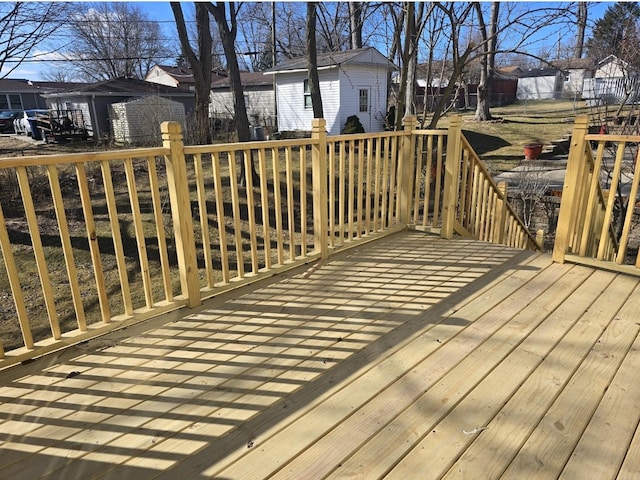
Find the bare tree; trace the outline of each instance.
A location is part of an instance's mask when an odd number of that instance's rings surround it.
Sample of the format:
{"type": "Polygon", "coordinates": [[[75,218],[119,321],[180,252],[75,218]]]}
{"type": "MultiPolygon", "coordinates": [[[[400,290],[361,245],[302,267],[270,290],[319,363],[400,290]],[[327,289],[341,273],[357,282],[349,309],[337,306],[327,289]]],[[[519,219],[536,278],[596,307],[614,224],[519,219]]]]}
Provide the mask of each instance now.
{"type": "Polygon", "coordinates": [[[543,207],[543,201],[550,185],[550,180],[545,176],[546,168],[532,164],[531,161],[525,161],[516,169],[518,182],[513,193],[522,207],[522,218],[527,228],[531,229],[534,217],[538,210],[543,207]]]}
{"type": "Polygon", "coordinates": [[[363,25],[362,18],[362,6],[361,2],[348,2],[349,9],[350,29],[350,48],[353,49],[362,48],[363,44],[362,39],[362,29],[363,25]]]}
{"type": "Polygon", "coordinates": [[[70,48],[65,54],[69,62],[82,78],[92,81],[100,81],[119,77],[136,78],[144,78],[151,67],[164,60],[175,56],[175,52],[167,48],[162,36],[159,24],[149,18],[145,11],[131,3],[102,3],[88,4],[79,12],[71,16],[69,24],[73,38],[70,48]]]}
{"type": "Polygon", "coordinates": [[[481,51],[480,61],[481,65],[480,74],[480,81],[477,88],[477,105],[474,119],[478,121],[484,121],[491,120],[492,116],[490,112],[490,104],[492,85],[494,77],[498,22],[500,6],[500,2],[491,2],[490,20],[488,26],[484,21],[482,9],[480,3],[475,3],[482,40],[480,47],[481,51]]]}
{"type": "Polygon", "coordinates": [[[209,110],[212,68],[212,41],[208,11],[203,3],[196,3],[195,7],[197,35],[197,54],[193,48],[190,41],[182,8],[180,2],[171,2],[171,6],[174,16],[182,50],[188,61],[194,77],[195,87],[194,140],[196,144],[203,144],[210,143],[211,139],[209,124],[209,110]]]}
{"type": "MultiPolygon", "coordinates": [[[[237,5],[233,2],[217,2],[204,4],[217,23],[221,41],[223,45],[233,98],[236,130],[238,141],[245,142],[251,139],[249,119],[247,114],[243,88],[236,51],[235,42],[238,30],[238,13],[242,4],[237,5]]],[[[247,175],[244,162],[241,162],[241,183],[246,183],[247,175]]],[[[258,177],[252,161],[251,166],[251,175],[255,181],[258,177]]]]}
{"type": "Polygon", "coordinates": [[[252,71],[263,71],[273,66],[273,41],[272,30],[274,7],[273,2],[248,2],[243,5],[242,11],[242,15],[238,23],[240,31],[240,37],[244,39],[245,43],[244,48],[239,53],[243,55],[245,63],[248,57],[249,62],[249,66],[252,71]]]}
{"type": "Polygon", "coordinates": [[[400,56],[401,64],[401,69],[399,81],[399,89],[396,108],[395,128],[400,129],[402,125],[402,120],[405,115],[415,113],[415,91],[418,48],[418,43],[425,25],[426,20],[433,10],[435,4],[430,4],[428,11],[425,11],[425,3],[421,2],[416,5],[414,2],[402,2],[402,14],[392,16],[396,22],[396,30],[397,34],[393,44],[398,48],[398,52],[402,52],[400,56]],[[404,36],[399,33],[403,30],[404,36]]]}
{"type": "Polygon", "coordinates": [[[429,128],[435,128],[442,115],[448,107],[449,101],[453,92],[457,89],[457,83],[462,76],[464,71],[475,48],[475,44],[469,40],[463,48],[462,41],[464,27],[473,9],[473,4],[469,3],[463,4],[452,3],[437,3],[436,6],[443,12],[445,21],[443,26],[448,24],[449,29],[448,48],[450,48],[451,66],[451,73],[435,105],[430,122],[429,128]]]}
{"type": "Polygon", "coordinates": [[[13,72],[31,55],[37,47],[42,48],[44,42],[60,29],[67,18],[68,5],[64,2],[0,2],[0,78],[5,78],[13,72]]]}
{"type": "Polygon", "coordinates": [[[241,142],[250,140],[250,127],[246,111],[246,108],[235,44],[238,28],[238,23],[237,19],[238,11],[241,5],[237,5],[232,2],[217,2],[215,3],[205,3],[206,8],[216,21],[223,46],[233,96],[236,128],[238,139],[241,142]]]}
{"type": "Polygon", "coordinates": [[[73,81],[73,73],[68,69],[61,67],[57,68],[53,67],[43,72],[43,78],[48,81],[53,82],[61,82],[61,83],[73,81]]]}
{"type": "Polygon", "coordinates": [[[447,32],[448,38],[447,54],[450,64],[447,84],[435,105],[429,127],[435,127],[441,116],[451,104],[451,96],[465,81],[464,75],[468,75],[475,63],[480,65],[479,72],[478,105],[476,114],[478,120],[490,120],[491,85],[494,78],[496,55],[520,54],[546,63],[550,60],[531,53],[536,47],[537,40],[533,33],[543,27],[553,26],[570,31],[568,27],[575,25],[571,15],[572,4],[559,4],[551,5],[539,4],[534,7],[520,3],[497,3],[487,4],[472,2],[439,2],[435,5],[443,12],[445,21],[442,28],[447,32]],[[500,46],[500,38],[509,38],[509,46],[500,46]],[[488,4],[490,10],[487,16],[486,8],[488,4]]]}
{"type": "Polygon", "coordinates": [[[574,58],[582,58],[585,42],[585,33],[588,17],[588,7],[587,2],[577,2],[577,11],[576,20],[577,30],[574,54],[574,58]]]}
{"type": "Polygon", "coordinates": [[[317,65],[316,30],[316,4],[313,2],[307,2],[307,27],[306,32],[308,75],[308,83],[311,96],[314,118],[324,118],[317,65]]]}

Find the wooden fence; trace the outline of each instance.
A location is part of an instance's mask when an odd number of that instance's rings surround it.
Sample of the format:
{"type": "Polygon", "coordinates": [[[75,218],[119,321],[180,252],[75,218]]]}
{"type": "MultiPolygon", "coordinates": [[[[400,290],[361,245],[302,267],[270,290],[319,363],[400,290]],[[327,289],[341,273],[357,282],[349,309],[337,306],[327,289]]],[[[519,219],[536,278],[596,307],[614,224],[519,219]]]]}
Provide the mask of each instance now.
{"type": "Polygon", "coordinates": [[[637,231],[634,239],[632,232],[637,223],[634,214],[637,204],[638,187],[640,176],[635,174],[640,168],[640,136],[601,134],[588,134],[588,116],[580,116],[576,120],[573,132],[554,248],[554,260],[559,262],[572,261],[636,275],[640,274],[637,231]]]}
{"type": "Polygon", "coordinates": [[[461,133],[461,119],[453,117],[449,130],[416,130],[415,118],[406,118],[404,131],[327,137],[324,120],[314,120],[312,138],[217,145],[184,146],[179,123],[162,124],[163,147],[78,154],[24,157],[0,159],[0,244],[5,270],[0,272],[0,288],[7,293],[0,303],[0,368],[70,345],[178,308],[195,307],[205,299],[269,275],[327,256],[336,251],[410,227],[433,231],[448,239],[456,234],[522,248],[538,248],[534,239],[507,204],[504,189],[496,185],[461,133]],[[242,169],[247,172],[242,183],[239,179],[242,169]]]}

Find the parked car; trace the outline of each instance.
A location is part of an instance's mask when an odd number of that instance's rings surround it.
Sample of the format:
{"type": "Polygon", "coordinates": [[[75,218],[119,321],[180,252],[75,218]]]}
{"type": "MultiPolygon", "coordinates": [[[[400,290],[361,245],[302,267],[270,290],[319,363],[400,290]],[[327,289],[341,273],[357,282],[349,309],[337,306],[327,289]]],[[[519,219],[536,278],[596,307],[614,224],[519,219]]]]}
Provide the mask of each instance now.
{"type": "MultiPolygon", "coordinates": [[[[49,111],[45,109],[32,109],[23,111],[23,114],[14,120],[14,125],[15,133],[20,134],[25,134],[34,137],[32,125],[38,123],[43,123],[41,122],[49,123],[49,111]]],[[[40,139],[41,135],[37,133],[34,138],[40,139]]]]}
{"type": "Polygon", "coordinates": [[[4,110],[0,112],[0,133],[14,133],[14,120],[20,116],[23,112],[20,110],[4,110]]]}

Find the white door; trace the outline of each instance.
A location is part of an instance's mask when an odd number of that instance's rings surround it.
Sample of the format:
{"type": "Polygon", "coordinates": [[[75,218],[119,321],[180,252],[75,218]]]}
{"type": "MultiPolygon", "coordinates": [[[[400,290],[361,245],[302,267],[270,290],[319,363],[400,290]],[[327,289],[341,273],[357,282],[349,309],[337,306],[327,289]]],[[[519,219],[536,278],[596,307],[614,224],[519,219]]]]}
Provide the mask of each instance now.
{"type": "Polygon", "coordinates": [[[364,128],[367,133],[371,132],[371,102],[370,87],[366,86],[367,87],[358,87],[358,116],[364,128]]]}

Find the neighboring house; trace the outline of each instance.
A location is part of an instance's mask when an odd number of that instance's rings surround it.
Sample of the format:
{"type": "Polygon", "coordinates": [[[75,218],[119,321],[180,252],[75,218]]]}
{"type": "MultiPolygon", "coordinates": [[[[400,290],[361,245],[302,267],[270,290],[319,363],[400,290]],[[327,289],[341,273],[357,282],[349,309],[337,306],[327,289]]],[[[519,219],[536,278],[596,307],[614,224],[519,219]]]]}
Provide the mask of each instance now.
{"type": "MultiPolygon", "coordinates": [[[[416,70],[415,101],[415,107],[418,114],[422,114],[426,107],[427,112],[432,111],[436,104],[442,100],[444,90],[450,82],[453,71],[453,64],[449,61],[438,61],[433,63],[430,70],[428,64],[418,64],[416,70]],[[431,74],[431,83],[427,86],[427,78],[431,74]]],[[[490,103],[492,107],[508,104],[516,100],[517,78],[517,67],[508,67],[506,68],[497,68],[493,79],[490,103]]],[[[447,105],[459,109],[475,109],[477,105],[477,79],[467,79],[456,82],[456,88],[452,92],[447,100],[447,105]]],[[[399,75],[392,77],[392,88],[390,104],[396,104],[399,90],[399,75]]]]}
{"type": "MultiPolygon", "coordinates": [[[[146,81],[183,89],[195,90],[195,80],[191,69],[187,67],[170,66],[162,65],[156,65],[150,69],[144,80],[146,81]]],[[[226,77],[227,73],[222,70],[216,69],[212,71],[212,83],[221,77],[226,77]]]]}
{"type": "MultiPolygon", "coordinates": [[[[248,118],[253,125],[261,125],[275,126],[275,103],[273,85],[273,80],[261,73],[249,72],[240,72],[248,118]]],[[[220,118],[235,118],[233,98],[230,87],[230,81],[226,71],[217,69],[212,71],[210,106],[210,117],[220,118]]],[[[191,90],[195,90],[195,82],[191,68],[186,67],[174,67],[163,65],[156,65],[149,72],[145,78],[146,81],[174,87],[187,88],[191,90]]]]}
{"type": "MultiPolygon", "coordinates": [[[[252,125],[275,127],[276,120],[275,115],[275,98],[273,84],[273,78],[260,72],[240,72],[241,79],[248,118],[252,125]]],[[[212,81],[211,90],[210,116],[217,118],[234,118],[233,96],[231,90],[229,77],[220,77],[212,81]]]]}
{"type": "Polygon", "coordinates": [[[564,79],[563,92],[566,97],[578,97],[582,95],[585,80],[591,79],[594,75],[594,59],[584,58],[577,59],[557,60],[553,62],[553,66],[560,70],[564,73],[564,79]]]}
{"type": "Polygon", "coordinates": [[[109,106],[115,103],[119,103],[143,97],[153,96],[162,97],[182,103],[187,113],[194,110],[194,95],[192,91],[152,83],[141,80],[121,77],[116,79],[88,84],[75,88],[44,94],[48,108],[60,110],[81,110],[88,133],[96,139],[100,139],[107,136],[111,133],[111,126],[109,116],[109,106]]]}
{"type": "Polygon", "coordinates": [[[43,90],[32,82],[25,79],[0,79],[0,110],[12,110],[35,109],[46,108],[46,102],[42,96],[43,90]]]}
{"type": "Polygon", "coordinates": [[[184,104],[158,96],[148,96],[119,103],[115,103],[109,106],[109,115],[111,123],[111,136],[117,143],[132,144],[143,144],[148,145],[161,143],[161,133],[157,125],[165,121],[174,121],[182,124],[183,132],[186,128],[186,118],[184,104]]]}
{"type": "Polygon", "coordinates": [[[626,62],[613,55],[609,55],[597,64],[594,71],[593,78],[585,80],[582,92],[582,95],[589,106],[601,104],[617,104],[623,102],[636,102],[640,100],[639,87],[640,87],[639,72],[634,69],[626,62]]]}
{"type": "Polygon", "coordinates": [[[195,81],[191,69],[186,67],[177,67],[162,65],[156,65],[150,69],[145,78],[145,81],[155,83],[172,87],[193,90],[195,89],[195,81]]]}
{"type": "MultiPolygon", "coordinates": [[[[366,132],[379,132],[384,130],[387,107],[387,85],[389,72],[396,69],[392,62],[374,48],[366,48],[321,54],[317,56],[320,88],[327,131],[331,135],[339,134],[349,116],[357,115],[366,132]]],[[[281,64],[264,74],[275,75],[278,127],[279,131],[310,131],[312,122],[313,112],[307,76],[307,58],[295,58],[281,64]]]]}
{"type": "Polygon", "coordinates": [[[518,80],[517,95],[517,100],[529,100],[552,99],[561,98],[564,87],[565,75],[562,71],[554,68],[538,68],[528,70],[521,74],[518,80]]]}

